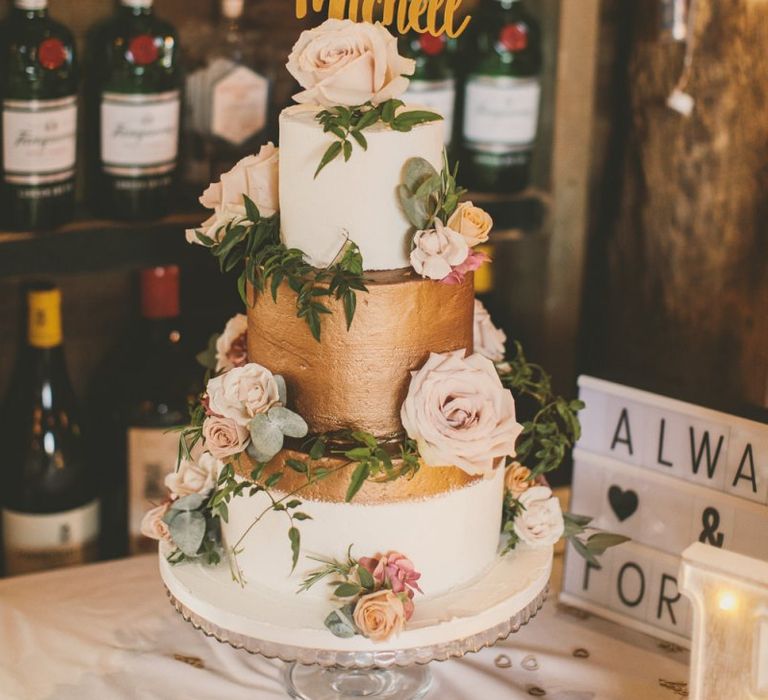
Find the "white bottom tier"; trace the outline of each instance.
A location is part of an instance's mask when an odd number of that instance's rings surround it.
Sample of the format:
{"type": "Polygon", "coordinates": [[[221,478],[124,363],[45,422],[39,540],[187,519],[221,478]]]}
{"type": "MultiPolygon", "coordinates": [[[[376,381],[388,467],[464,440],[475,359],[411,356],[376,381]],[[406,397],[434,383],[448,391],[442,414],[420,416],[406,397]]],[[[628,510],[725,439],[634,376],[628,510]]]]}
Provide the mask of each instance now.
{"type": "Polygon", "coordinates": [[[165,558],[169,552],[167,545],[160,545],[160,573],[176,607],[194,624],[220,640],[267,656],[310,663],[358,667],[398,665],[448,658],[479,649],[514,631],[535,613],[542,602],[551,571],[553,551],[551,547],[532,549],[522,546],[507,555],[497,557],[480,580],[439,596],[417,596],[414,616],[401,634],[383,642],[375,642],[359,635],[344,639],[335,636],[324,627],[323,621],[337,603],[329,597],[325,599],[312,598],[289,589],[278,592],[254,585],[244,588],[233,581],[225,562],[213,568],[192,561],[170,566],[165,558]]]}
{"type": "MultiPolygon", "coordinates": [[[[237,557],[237,563],[247,584],[255,584],[279,591],[295,591],[309,572],[318,568],[319,564],[306,555],[344,560],[350,545],[356,558],[395,550],[407,556],[422,575],[419,584],[426,595],[434,596],[475,579],[490,567],[496,558],[499,545],[503,495],[504,470],[498,470],[493,477],[447,493],[425,499],[378,505],[305,501],[298,509],[313,517],[298,524],[301,533],[301,556],[295,571],[291,573],[291,551],[288,535],[290,524],[285,513],[269,511],[242,539],[237,548],[243,550],[237,557]]],[[[224,540],[231,547],[238,542],[251,524],[269,505],[264,493],[252,497],[242,496],[232,500],[229,506],[229,523],[222,523],[224,540]]],[[[329,588],[324,584],[318,584],[303,595],[326,598],[329,588]]]]}

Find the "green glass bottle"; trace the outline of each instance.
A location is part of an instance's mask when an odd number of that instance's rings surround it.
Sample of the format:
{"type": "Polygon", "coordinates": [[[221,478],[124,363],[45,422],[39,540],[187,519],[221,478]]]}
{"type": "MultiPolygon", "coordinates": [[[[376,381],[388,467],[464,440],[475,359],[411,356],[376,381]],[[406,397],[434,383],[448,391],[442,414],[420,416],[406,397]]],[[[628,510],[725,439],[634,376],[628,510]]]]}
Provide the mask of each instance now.
{"type": "Polygon", "coordinates": [[[94,29],[89,41],[90,106],[93,138],[98,140],[91,152],[98,155],[92,166],[92,193],[96,207],[106,216],[124,219],[153,219],[166,213],[174,185],[178,159],[181,75],[178,42],[174,27],[153,15],[152,0],[121,0],[116,14],[94,29]]]}
{"type": "Polygon", "coordinates": [[[26,343],[21,344],[16,365],[2,410],[0,434],[4,448],[3,464],[0,473],[0,494],[5,574],[12,575],[92,561],[98,557],[100,504],[97,494],[97,485],[82,434],[79,411],[66,368],[62,335],[60,290],[49,284],[34,284],[26,290],[26,343]]]}
{"type": "Polygon", "coordinates": [[[456,95],[456,80],[445,34],[437,37],[427,33],[421,34],[413,32],[401,37],[399,50],[402,56],[414,59],[416,64],[414,73],[410,78],[409,87],[402,99],[406,102],[424,106],[442,115],[445,121],[445,144],[448,149],[453,141],[454,131],[454,114],[456,95]]]}
{"type": "Polygon", "coordinates": [[[0,93],[2,97],[2,131],[3,211],[10,226],[17,229],[43,229],[57,226],[72,217],[75,192],[78,69],[75,47],[71,31],[48,16],[47,0],[16,0],[0,31],[2,50],[0,61],[0,93]]]}
{"type": "Polygon", "coordinates": [[[463,138],[462,181],[474,190],[494,192],[515,192],[529,185],[530,165],[538,123],[542,58],[540,29],[538,23],[526,10],[520,0],[485,0],[470,26],[469,53],[467,60],[467,74],[464,93],[462,134],[463,138]]]}

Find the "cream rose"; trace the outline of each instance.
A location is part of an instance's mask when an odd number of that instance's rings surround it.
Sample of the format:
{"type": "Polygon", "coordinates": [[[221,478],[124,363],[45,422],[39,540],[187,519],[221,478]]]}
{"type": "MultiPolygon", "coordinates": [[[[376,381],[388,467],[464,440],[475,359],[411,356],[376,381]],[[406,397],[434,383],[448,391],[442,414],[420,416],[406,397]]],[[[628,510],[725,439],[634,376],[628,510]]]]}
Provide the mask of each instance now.
{"type": "Polygon", "coordinates": [[[205,419],[202,430],[205,447],[213,456],[221,460],[241,452],[245,449],[249,438],[248,428],[239,424],[230,418],[212,415],[205,419]]]}
{"type": "Polygon", "coordinates": [[[469,254],[469,249],[462,236],[448,227],[444,226],[440,220],[436,219],[434,229],[417,231],[413,240],[413,248],[410,255],[410,262],[415,271],[423,277],[435,280],[441,280],[450,274],[454,266],[459,265],[465,261],[469,254]]]}
{"type": "Polygon", "coordinates": [[[380,590],[380,591],[362,596],[358,601],[355,607],[353,617],[355,623],[362,634],[375,641],[383,641],[403,631],[406,619],[406,611],[402,599],[391,590],[380,590]]]}
{"type": "Polygon", "coordinates": [[[145,514],[141,522],[140,529],[143,536],[160,541],[172,542],[168,526],[163,520],[163,518],[169,509],[170,503],[165,503],[150,510],[145,514]]]}
{"type": "Polygon", "coordinates": [[[533,547],[552,546],[562,537],[564,530],[564,520],[558,499],[553,496],[551,489],[545,486],[535,486],[526,490],[519,498],[522,507],[513,524],[514,531],[523,543],[533,547]]]}
{"type": "Polygon", "coordinates": [[[267,217],[272,216],[279,208],[278,177],[279,151],[271,142],[262,146],[258,154],[245,157],[235,164],[231,170],[223,174],[219,182],[213,183],[205,190],[199,200],[204,207],[215,210],[213,214],[196,229],[187,229],[186,234],[187,241],[191,243],[201,243],[196,234],[197,230],[218,243],[223,233],[222,227],[231,221],[236,220],[252,223],[247,220],[244,199],[245,194],[254,202],[262,216],[267,217]]]}
{"type": "Polygon", "coordinates": [[[513,462],[506,467],[505,478],[505,489],[510,492],[515,498],[519,498],[521,494],[533,486],[533,482],[530,478],[531,474],[531,470],[517,462],[513,462]]]}
{"type": "Polygon", "coordinates": [[[167,475],[165,479],[165,485],[175,497],[182,497],[193,494],[206,494],[214,487],[221,467],[221,462],[209,452],[203,452],[196,461],[188,459],[182,460],[177,470],[167,475]]]}
{"type": "Polygon", "coordinates": [[[247,346],[246,342],[247,326],[247,316],[243,314],[236,314],[227,322],[223,332],[216,341],[216,372],[227,371],[235,367],[243,366],[247,361],[247,346]]]}
{"type": "Polygon", "coordinates": [[[504,462],[506,457],[515,455],[515,441],[523,429],[516,420],[514,400],[511,393],[503,387],[494,366],[488,359],[476,353],[466,358],[464,349],[441,354],[432,353],[422,368],[412,374],[407,396],[401,408],[401,420],[408,435],[416,441],[423,461],[430,466],[455,465],[470,474],[489,476],[504,462]]]}
{"type": "Polygon", "coordinates": [[[407,90],[409,80],[402,76],[414,74],[415,61],[399,56],[397,48],[397,39],[380,23],[354,22],[348,19],[328,19],[318,27],[302,32],[288,59],[287,69],[304,89],[293,98],[296,102],[317,104],[327,107],[340,105],[355,106],[370,102],[377,104],[399,96],[407,90]]]}
{"type": "Polygon", "coordinates": [[[502,362],[505,356],[506,333],[494,325],[488,312],[480,300],[476,299],[474,307],[474,318],[473,339],[474,351],[494,362],[502,362]]]}
{"type": "Polygon", "coordinates": [[[241,367],[237,367],[210,380],[207,386],[208,404],[212,413],[231,419],[245,427],[256,414],[267,412],[270,408],[280,402],[279,388],[273,374],[267,368],[255,363],[250,363],[241,367]]]}
{"type": "Polygon", "coordinates": [[[491,216],[481,208],[474,206],[471,201],[460,203],[448,222],[448,226],[462,235],[468,246],[473,247],[487,241],[493,224],[491,216]]]}

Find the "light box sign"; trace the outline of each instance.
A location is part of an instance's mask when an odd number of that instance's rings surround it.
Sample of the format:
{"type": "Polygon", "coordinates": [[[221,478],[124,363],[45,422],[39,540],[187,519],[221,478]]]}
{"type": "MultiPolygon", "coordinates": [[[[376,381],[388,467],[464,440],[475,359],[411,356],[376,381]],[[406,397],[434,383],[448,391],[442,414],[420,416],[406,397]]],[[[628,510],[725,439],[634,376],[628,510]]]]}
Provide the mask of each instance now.
{"type": "Polygon", "coordinates": [[[594,526],[631,537],[632,542],[606,552],[599,571],[568,548],[562,597],[562,601],[683,645],[691,635],[690,605],[676,588],[681,552],[693,542],[701,542],[768,561],[768,426],[596,378],[579,378],[580,397],[587,404],[581,415],[583,434],[575,450],[571,511],[595,516],[594,526]]]}

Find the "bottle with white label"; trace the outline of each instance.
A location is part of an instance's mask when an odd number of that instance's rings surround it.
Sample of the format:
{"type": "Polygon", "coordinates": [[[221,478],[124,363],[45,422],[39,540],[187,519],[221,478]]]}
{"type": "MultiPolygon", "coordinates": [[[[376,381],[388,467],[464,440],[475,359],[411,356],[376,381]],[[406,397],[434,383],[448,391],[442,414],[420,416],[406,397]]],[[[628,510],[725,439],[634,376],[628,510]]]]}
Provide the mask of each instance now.
{"type": "Polygon", "coordinates": [[[47,0],[14,0],[14,4],[0,31],[0,95],[2,99],[2,208],[7,224],[16,229],[37,230],[58,226],[72,217],[75,193],[78,69],[75,44],[71,32],[64,26],[48,17],[47,0]]]}
{"type": "Polygon", "coordinates": [[[188,402],[201,391],[202,370],[188,341],[180,313],[180,271],[175,265],[142,269],[139,276],[140,316],[120,341],[101,371],[97,372],[89,403],[93,412],[90,423],[97,427],[97,452],[110,455],[109,463],[103,466],[104,478],[102,499],[106,511],[104,521],[106,554],[110,557],[139,552],[156,549],[156,543],[141,535],[141,520],[146,511],[166,498],[165,477],[175,469],[178,455],[179,433],[175,428],[188,423],[188,402]]]}
{"type": "Polygon", "coordinates": [[[415,60],[415,70],[410,80],[408,89],[402,98],[406,103],[425,107],[443,116],[444,122],[444,135],[446,148],[450,148],[453,138],[454,112],[456,97],[456,80],[448,48],[447,35],[434,36],[428,33],[419,34],[412,32],[400,38],[399,46],[401,55],[415,60]]]}
{"type": "Polygon", "coordinates": [[[469,32],[466,81],[464,87],[462,135],[463,146],[462,181],[474,190],[506,193],[518,191],[529,185],[531,159],[538,128],[540,95],[540,76],[542,60],[540,25],[526,10],[520,0],[487,0],[471,24],[469,32]]]}
{"type": "Polygon", "coordinates": [[[271,98],[275,72],[270,43],[261,33],[245,27],[243,22],[244,0],[219,0],[219,19],[212,31],[186,58],[189,62],[185,87],[185,160],[183,172],[184,181],[198,187],[206,186],[232,167],[238,160],[256,151],[261,144],[276,139],[276,121],[271,98]]]}
{"type": "Polygon", "coordinates": [[[78,407],[68,376],[64,355],[61,316],[61,293],[55,286],[48,284],[33,284],[26,289],[26,343],[22,344],[0,419],[0,439],[3,445],[3,459],[0,469],[4,573],[13,575],[94,561],[98,554],[100,508],[96,482],[83,438],[78,407]]]}
{"type": "Polygon", "coordinates": [[[89,77],[91,151],[95,156],[91,171],[91,191],[94,204],[101,213],[112,218],[131,219],[150,219],[166,213],[177,171],[181,94],[181,76],[178,41],[174,27],[154,15],[151,0],[121,0],[116,14],[94,29],[89,39],[89,77]]]}

